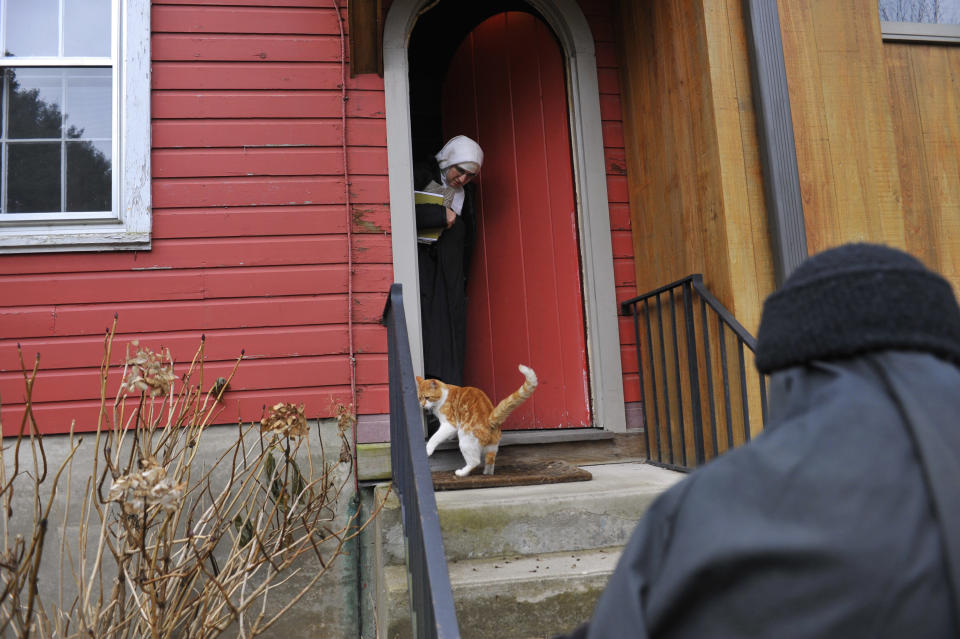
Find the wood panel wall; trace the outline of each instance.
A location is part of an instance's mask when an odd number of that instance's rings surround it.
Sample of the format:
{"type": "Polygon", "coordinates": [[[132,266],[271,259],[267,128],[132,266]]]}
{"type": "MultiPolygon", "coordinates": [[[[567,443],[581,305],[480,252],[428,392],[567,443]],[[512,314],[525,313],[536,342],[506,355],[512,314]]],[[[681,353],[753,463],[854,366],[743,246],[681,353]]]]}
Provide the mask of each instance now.
{"type": "Polygon", "coordinates": [[[844,3],[779,3],[781,25],[809,252],[815,253],[847,241],[882,241],[903,247],[904,243],[898,170],[876,2],[857,0],[844,3]]]}
{"type": "MultiPolygon", "coordinates": [[[[710,0],[637,3],[622,0],[618,6],[625,139],[638,292],[645,292],[693,272],[703,272],[707,286],[751,332],[756,332],[764,297],[774,289],[741,4],[710,0]]],[[[883,43],[875,0],[834,3],[793,3],[781,0],[779,6],[809,252],[814,253],[848,241],[881,242],[909,250],[960,287],[960,46],[883,43]]],[[[688,383],[666,384],[671,403],[688,389],[688,383]]],[[[652,372],[654,380],[670,380],[670,366],[652,372]]]]}
{"type": "MultiPolygon", "coordinates": [[[[188,363],[205,334],[208,381],[227,373],[242,349],[246,356],[227,394],[220,422],[259,419],[262,407],[281,400],[305,404],[308,417],[329,417],[336,402],[351,403],[347,315],[352,312],[359,388],[358,413],[375,414],[388,412],[385,332],[378,322],[392,277],[383,85],[376,75],[347,78],[347,102],[341,94],[341,35],[333,0],[157,0],[152,8],[153,249],[141,252],[41,254],[0,257],[0,394],[5,434],[18,430],[24,393],[15,346],[20,342],[29,361],[39,352],[41,372],[34,395],[38,420],[47,432],[64,432],[75,418],[80,431],[95,425],[104,329],[119,315],[113,365],[122,364],[124,345],[134,339],[152,348],[169,347],[177,361],[188,363]],[[344,135],[350,199],[344,187],[344,135]],[[353,274],[346,268],[348,249],[356,262],[353,274]],[[351,248],[347,243],[348,224],[354,234],[351,248]],[[348,297],[348,278],[352,278],[353,297],[348,297]],[[346,132],[340,119],[346,105],[346,132]]],[[[111,395],[119,385],[119,368],[109,381],[111,395]]]]}
{"type": "Polygon", "coordinates": [[[753,113],[743,17],[739,4],[710,0],[687,2],[670,0],[653,3],[620,2],[618,10],[621,48],[624,122],[634,247],[638,293],[651,290],[692,273],[703,273],[707,286],[752,331],[757,327],[762,299],[774,288],[753,113]]]}
{"type": "Polygon", "coordinates": [[[960,293],[960,46],[949,46],[890,42],[883,45],[900,183],[905,243],[904,248],[947,277],[960,293]]]}
{"type": "Polygon", "coordinates": [[[906,249],[946,276],[960,291],[960,70],[960,46],[882,42],[877,4],[874,0],[856,0],[842,3],[779,3],[809,249],[812,254],[848,241],[879,242],[906,249]]]}
{"type": "MultiPolygon", "coordinates": [[[[711,0],[638,3],[622,0],[618,6],[624,132],[638,294],[644,293],[694,273],[703,273],[705,285],[752,333],[758,327],[762,301],[774,285],[751,93],[744,21],[740,4],[711,0]]],[[[668,353],[659,353],[659,343],[642,343],[645,407],[648,426],[654,414],[653,401],[661,401],[661,418],[669,407],[675,447],[679,447],[682,422],[688,457],[692,458],[690,380],[684,371],[679,376],[672,363],[672,324],[654,317],[654,333],[664,327],[668,353]]],[[[711,355],[713,380],[721,380],[718,351],[711,355]]],[[[750,413],[759,414],[759,396],[749,390],[750,413]]],[[[700,380],[702,406],[709,406],[706,378],[700,380]]],[[[752,360],[747,352],[746,375],[755,383],[752,360]]],[[[677,348],[685,369],[686,346],[681,337],[677,348]]],[[[721,343],[714,326],[711,338],[714,350],[721,343]]],[[[734,419],[744,408],[735,397],[734,419]]],[[[701,354],[701,376],[707,368],[701,354]]],[[[737,380],[740,371],[727,371],[737,380]]],[[[698,325],[698,343],[704,328],[698,325]]],[[[756,432],[761,420],[754,420],[756,432]]]]}

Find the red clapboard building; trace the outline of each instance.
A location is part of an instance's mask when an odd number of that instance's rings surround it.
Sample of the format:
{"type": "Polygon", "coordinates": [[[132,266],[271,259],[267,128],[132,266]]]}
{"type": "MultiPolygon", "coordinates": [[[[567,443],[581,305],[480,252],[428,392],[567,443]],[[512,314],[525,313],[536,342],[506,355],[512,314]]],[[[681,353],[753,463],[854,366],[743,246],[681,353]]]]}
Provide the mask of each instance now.
{"type": "MultiPolygon", "coordinates": [[[[386,335],[380,320],[390,283],[400,281],[409,289],[411,268],[397,231],[397,189],[409,185],[410,145],[391,149],[405,107],[392,85],[398,57],[390,49],[399,20],[411,20],[404,0],[374,12],[374,33],[384,41],[383,73],[351,69],[351,6],[343,0],[122,0],[116,13],[100,20],[113,46],[72,56],[70,35],[52,36],[50,51],[17,53],[15,35],[6,37],[6,100],[30,94],[67,115],[56,135],[22,134],[4,120],[4,205],[0,235],[0,391],[4,435],[17,433],[25,406],[18,345],[30,367],[38,354],[40,372],[33,392],[34,414],[45,433],[93,429],[97,420],[105,332],[117,319],[108,396],[118,387],[127,343],[170,349],[181,373],[205,336],[205,384],[229,373],[243,352],[217,421],[258,420],[264,406],[280,401],[303,403],[308,417],[330,418],[338,402],[356,408],[363,438],[382,441],[388,409],[386,335]],[[88,143],[114,159],[106,215],[118,218],[95,229],[89,203],[73,206],[76,163],[67,123],[87,118],[84,96],[108,109],[113,127],[88,143]],[[40,186],[60,193],[65,222],[51,222],[44,204],[17,195],[35,179],[11,163],[41,141],[62,159],[60,181],[40,186]],[[83,84],[91,73],[107,79],[92,89],[83,84]],[[59,63],[60,76],[43,74],[59,63]]],[[[516,2],[493,3],[475,25],[460,23],[448,33],[443,56],[456,66],[461,88],[440,96],[443,125],[421,125],[416,99],[404,138],[429,141],[461,132],[475,136],[487,152],[478,185],[488,233],[480,247],[483,276],[470,295],[480,321],[471,324],[475,382],[500,396],[519,382],[515,364],[522,360],[538,369],[545,391],[513,425],[522,428],[593,426],[622,430],[640,396],[632,326],[616,318],[615,302],[636,294],[612,0],[532,3],[552,11],[549,22],[536,9],[516,11],[516,2]],[[593,89],[585,69],[572,71],[565,53],[571,42],[592,47],[593,89]],[[600,112],[593,129],[578,124],[584,97],[592,90],[600,112]],[[498,306],[523,306],[507,327],[490,318],[498,306]],[[601,362],[597,318],[606,323],[606,351],[601,362]],[[557,415],[547,414],[553,397],[572,402],[557,415]],[[577,221],[589,203],[592,227],[577,221]],[[567,35],[550,26],[575,21],[567,35]],[[495,252],[509,248],[512,263],[495,252]]],[[[45,19],[7,11],[9,34],[19,20],[45,19]]]]}

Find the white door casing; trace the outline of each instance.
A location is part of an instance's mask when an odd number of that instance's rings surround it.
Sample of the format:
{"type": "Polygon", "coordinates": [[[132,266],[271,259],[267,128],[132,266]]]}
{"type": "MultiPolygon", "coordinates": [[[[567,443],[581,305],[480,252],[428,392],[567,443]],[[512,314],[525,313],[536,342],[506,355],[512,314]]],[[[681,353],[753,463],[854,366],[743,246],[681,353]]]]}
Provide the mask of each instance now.
{"type": "MultiPolygon", "coordinates": [[[[596,62],[592,32],[576,0],[526,0],[548,23],[561,43],[566,57],[573,166],[582,259],[584,309],[594,425],[613,432],[622,432],[626,429],[620,348],[602,130],[596,62]]],[[[407,46],[418,16],[430,0],[394,0],[384,22],[383,43],[387,141],[394,277],[403,287],[405,312],[415,372],[423,373],[415,219],[413,197],[412,143],[410,116],[407,46]]]]}

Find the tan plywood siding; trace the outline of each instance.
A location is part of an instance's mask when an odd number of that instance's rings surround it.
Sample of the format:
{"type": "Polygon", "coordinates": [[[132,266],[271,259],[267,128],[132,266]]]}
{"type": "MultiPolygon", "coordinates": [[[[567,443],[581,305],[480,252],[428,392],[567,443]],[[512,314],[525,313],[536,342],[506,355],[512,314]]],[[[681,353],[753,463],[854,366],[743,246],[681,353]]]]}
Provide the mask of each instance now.
{"type": "Polygon", "coordinates": [[[698,2],[619,3],[625,138],[638,291],[642,293],[694,272],[702,272],[709,287],[751,331],[756,329],[762,298],[773,289],[773,280],[751,96],[749,69],[742,12],[739,3],[706,0],[698,2]]]}
{"type": "Polygon", "coordinates": [[[879,242],[906,249],[942,273],[957,287],[960,283],[960,125],[960,47],[914,43],[883,43],[876,0],[854,0],[841,3],[797,3],[781,1],[779,5],[809,250],[811,254],[848,241],[879,242]]]}
{"type": "Polygon", "coordinates": [[[905,248],[950,279],[956,288],[960,288],[960,46],[886,43],[883,47],[901,187],[905,248]]]}
{"type": "MultiPolygon", "coordinates": [[[[713,0],[638,3],[621,0],[618,9],[625,147],[638,294],[649,291],[693,273],[703,273],[706,285],[752,333],[756,331],[763,299],[774,287],[752,102],[744,23],[740,4],[713,0]]],[[[646,417],[650,424],[653,402],[660,402],[660,417],[670,422],[675,457],[681,457],[680,428],[682,422],[688,460],[691,456],[690,379],[672,365],[672,354],[662,353],[659,340],[643,340],[641,345],[646,417]]],[[[673,341],[670,301],[666,300],[662,316],[655,314],[653,333],[663,330],[668,352],[673,341]]],[[[706,406],[705,362],[701,361],[701,401],[706,406]]],[[[713,379],[720,380],[719,357],[712,354],[713,379]]],[[[686,345],[681,338],[676,350],[685,363],[686,345]]],[[[747,377],[754,377],[752,358],[747,354],[747,377]]],[[[751,414],[759,415],[759,406],[751,393],[751,414]]],[[[715,349],[720,340],[713,328],[710,341],[715,349]]],[[[698,318],[694,318],[700,343],[703,331],[698,318]]],[[[744,407],[733,405],[734,420],[744,407]]],[[[683,323],[682,309],[676,308],[679,323],[683,323]]],[[[715,452],[708,443],[707,457],[715,452]]]]}
{"type": "Polygon", "coordinates": [[[876,1],[857,0],[843,3],[779,3],[784,47],[809,250],[811,254],[847,241],[879,241],[903,247],[905,238],[900,207],[900,186],[876,1]]]}

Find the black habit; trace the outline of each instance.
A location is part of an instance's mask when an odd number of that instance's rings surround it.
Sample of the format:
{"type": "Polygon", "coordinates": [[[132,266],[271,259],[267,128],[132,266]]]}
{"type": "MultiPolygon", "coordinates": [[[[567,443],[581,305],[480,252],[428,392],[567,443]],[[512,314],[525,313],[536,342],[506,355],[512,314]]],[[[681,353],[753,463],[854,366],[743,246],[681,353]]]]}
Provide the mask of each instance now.
{"type": "MultiPolygon", "coordinates": [[[[425,377],[439,379],[449,384],[462,385],[466,346],[466,329],[467,313],[466,282],[476,231],[473,184],[468,184],[464,186],[465,196],[461,212],[451,228],[445,229],[434,244],[418,244],[419,282],[425,377]]],[[[446,207],[436,204],[416,204],[417,230],[446,226],[446,207]]],[[[416,164],[414,168],[414,187],[421,191],[432,181],[441,184],[441,172],[435,160],[416,164]]]]}

